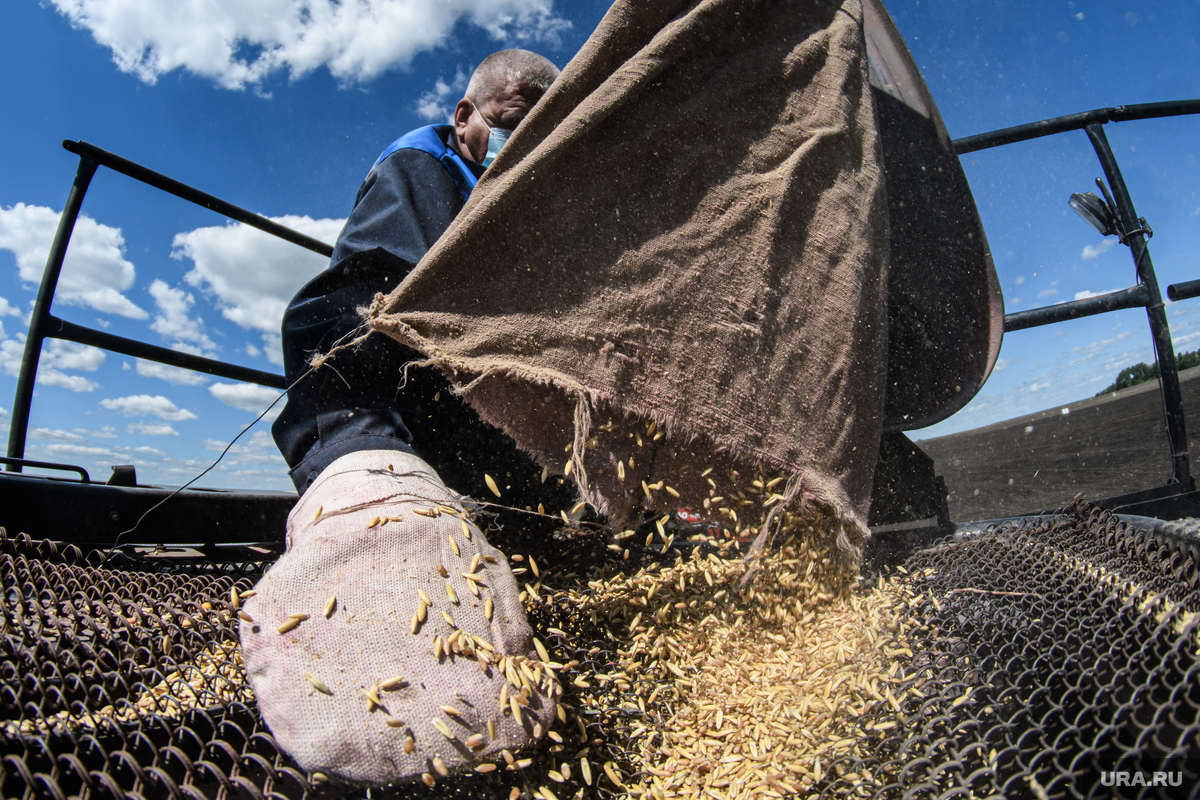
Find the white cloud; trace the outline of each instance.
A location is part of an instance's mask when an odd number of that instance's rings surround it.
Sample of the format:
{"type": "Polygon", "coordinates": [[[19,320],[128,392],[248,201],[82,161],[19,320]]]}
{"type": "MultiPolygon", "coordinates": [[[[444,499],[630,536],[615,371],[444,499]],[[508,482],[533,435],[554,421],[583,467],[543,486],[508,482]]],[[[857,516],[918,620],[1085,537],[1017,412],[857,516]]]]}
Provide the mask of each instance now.
{"type": "Polygon", "coordinates": [[[56,368],[85,371],[95,371],[102,365],[106,358],[105,352],[96,348],[63,340],[54,339],[49,341],[48,345],[44,346],[40,364],[48,364],[56,368]]]}
{"type": "Polygon", "coordinates": [[[75,443],[88,443],[87,439],[78,433],[59,429],[51,429],[39,427],[33,429],[28,432],[28,439],[39,441],[53,441],[75,443]]]}
{"type": "Polygon", "coordinates": [[[344,83],[367,81],[392,68],[406,66],[416,54],[441,46],[461,20],[469,21],[501,42],[546,41],[557,45],[557,36],[571,25],[553,14],[552,0],[260,0],[245,3],[240,0],[50,0],[75,26],[89,31],[96,42],[112,50],[117,67],[150,84],[163,74],[180,67],[233,90],[258,85],[274,74],[285,73],[295,80],[323,66],[344,83]]]}
{"type": "Polygon", "coordinates": [[[111,457],[114,452],[106,448],[73,444],[51,444],[37,449],[40,451],[49,454],[52,460],[73,457],[89,457],[94,458],[111,457]]]}
{"type": "Polygon", "coordinates": [[[156,362],[137,359],[136,364],[136,373],[140,376],[161,379],[176,385],[188,385],[193,386],[206,384],[209,380],[204,374],[156,362]]]}
{"type": "Polygon", "coordinates": [[[1116,244],[1118,240],[1114,237],[1107,237],[1098,245],[1088,245],[1083,248],[1080,257],[1084,260],[1092,260],[1097,258],[1116,244]]]}
{"type": "Polygon", "coordinates": [[[272,365],[283,367],[282,336],[277,333],[263,333],[262,336],[264,353],[267,359],[272,365]]]}
{"type": "Polygon", "coordinates": [[[1074,300],[1079,300],[1102,296],[1117,291],[1117,289],[1114,289],[1101,292],[1093,292],[1089,290],[1083,290],[1075,293],[1074,300]]]}
{"type": "MultiPolygon", "coordinates": [[[[188,284],[215,295],[223,315],[243,328],[276,335],[288,302],[302,286],[328,266],[327,258],[240,223],[231,223],[226,225],[202,228],[178,234],[174,237],[172,258],[191,259],[195,267],[184,276],[188,284]]],[[[282,216],[272,220],[322,241],[334,243],[346,220],[312,219],[306,216],[282,216]]]]}
{"type": "MultiPolygon", "coordinates": [[[[264,464],[277,467],[286,472],[287,466],[269,434],[264,431],[255,431],[249,438],[231,446],[222,464],[227,467],[238,466],[245,464],[264,464]]],[[[225,449],[227,443],[210,438],[204,441],[202,445],[205,449],[219,453],[225,449]]]]}
{"type": "Polygon", "coordinates": [[[246,354],[252,358],[258,357],[263,352],[251,342],[246,342],[244,350],[245,350],[246,354]]]}
{"type": "Polygon", "coordinates": [[[181,409],[168,399],[160,395],[152,396],[143,394],[116,398],[102,399],[101,404],[104,408],[118,412],[125,416],[154,416],[167,421],[179,421],[196,419],[196,415],[186,409],[181,409]]]}
{"type": "Polygon", "coordinates": [[[417,113],[425,120],[431,122],[445,122],[449,120],[454,106],[461,97],[466,88],[470,75],[459,69],[452,82],[448,83],[440,78],[436,80],[434,88],[423,93],[417,102],[417,113]]]}
{"type": "Polygon", "coordinates": [[[1043,299],[1054,296],[1059,294],[1059,290],[1055,288],[1049,288],[1038,292],[1037,297],[1039,299],[1043,299]]]}
{"type": "MultiPolygon", "coordinates": [[[[91,392],[100,385],[82,376],[65,374],[62,370],[96,371],[104,361],[106,354],[100,349],[52,338],[43,347],[38,367],[37,384],[45,386],[56,386],[77,392],[91,392]]],[[[20,334],[16,338],[0,341],[0,372],[13,376],[18,376],[24,352],[24,335],[20,334]]]]}
{"type": "MultiPolygon", "coordinates": [[[[120,229],[102,225],[86,215],[80,215],[77,220],[56,292],[56,299],[68,304],[90,307],[98,311],[143,320],[149,315],[121,293],[134,285],[135,266],[124,258],[124,240],[120,229]]],[[[0,208],[0,248],[15,253],[20,279],[29,284],[39,284],[59,221],[59,213],[47,207],[18,204],[9,208],[0,208]]]]}
{"type": "Polygon", "coordinates": [[[1026,280],[1024,276],[1018,276],[1015,280],[1015,284],[1019,286],[1020,285],[1024,284],[1025,280],[1026,280]]]}
{"type": "Polygon", "coordinates": [[[148,436],[177,436],[179,435],[169,423],[150,423],[137,422],[131,423],[127,426],[127,431],[131,433],[136,433],[148,436]]]}
{"type": "Polygon", "coordinates": [[[69,375],[53,370],[44,371],[39,367],[37,383],[41,385],[55,386],[75,392],[90,392],[100,387],[98,383],[78,375],[69,375]]]}
{"type": "Polygon", "coordinates": [[[138,446],[140,447],[129,448],[128,452],[134,452],[145,455],[149,455],[162,457],[166,455],[166,453],[154,448],[146,446],[138,446]]]}
{"type": "Polygon", "coordinates": [[[190,313],[195,300],[192,295],[180,289],[172,288],[162,280],[156,278],[149,288],[149,292],[154,299],[159,312],[151,326],[152,330],[176,344],[190,343],[194,346],[209,351],[215,350],[216,346],[204,331],[203,319],[190,313]]]}
{"type": "Polygon", "coordinates": [[[89,434],[94,438],[109,439],[115,439],[119,438],[115,431],[115,428],[108,426],[102,426],[101,431],[93,431],[89,434]]]}
{"type": "MultiPolygon", "coordinates": [[[[261,413],[279,397],[281,393],[277,390],[254,384],[240,383],[234,384],[216,383],[208,387],[213,396],[221,402],[225,404],[257,415],[261,413]]],[[[282,400],[272,408],[264,419],[274,420],[283,409],[282,400]]]]}

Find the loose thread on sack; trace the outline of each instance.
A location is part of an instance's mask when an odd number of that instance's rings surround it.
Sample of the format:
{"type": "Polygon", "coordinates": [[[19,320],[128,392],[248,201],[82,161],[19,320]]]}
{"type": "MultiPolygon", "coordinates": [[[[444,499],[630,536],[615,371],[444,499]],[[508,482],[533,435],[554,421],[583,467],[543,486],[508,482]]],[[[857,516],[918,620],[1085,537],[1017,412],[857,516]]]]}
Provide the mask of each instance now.
{"type": "MultiPolygon", "coordinates": [[[[237,441],[266,416],[279,401],[285,398],[290,391],[327,363],[336,352],[360,342],[374,331],[369,331],[350,342],[342,344],[345,339],[356,334],[368,325],[362,324],[341,337],[330,351],[324,354],[314,354],[309,360],[310,367],[305,371],[264,409],[257,417],[231,440],[212,463],[201,472],[176,489],[142,514],[131,528],[118,534],[114,543],[118,545],[114,551],[131,546],[119,544],[123,537],[136,531],[144,520],[152,513],[209,473],[217,466],[237,441]]],[[[338,377],[345,381],[339,372],[338,377]]]]}

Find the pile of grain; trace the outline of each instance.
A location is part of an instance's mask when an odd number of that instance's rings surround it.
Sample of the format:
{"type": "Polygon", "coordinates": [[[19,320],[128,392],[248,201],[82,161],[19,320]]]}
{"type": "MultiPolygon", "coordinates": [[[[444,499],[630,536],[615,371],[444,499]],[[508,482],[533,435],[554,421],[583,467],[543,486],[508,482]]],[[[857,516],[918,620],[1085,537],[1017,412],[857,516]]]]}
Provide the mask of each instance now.
{"type": "MultiPolygon", "coordinates": [[[[883,579],[869,593],[855,589],[856,578],[835,557],[836,523],[819,513],[804,517],[788,514],[779,545],[744,588],[740,585],[747,566],[725,547],[702,556],[701,547],[665,566],[653,565],[634,574],[605,576],[611,565],[573,586],[528,595],[531,617],[556,623],[538,625],[549,638],[551,657],[582,664],[563,673],[568,731],[600,718],[610,751],[625,757],[605,764],[604,780],[635,797],[766,797],[797,793],[839,777],[848,782],[873,781],[870,774],[829,775],[828,766],[837,756],[856,755],[897,723],[887,718],[900,711],[899,685],[907,679],[897,657],[908,657],[906,610],[919,601],[901,581],[883,579]],[[587,668],[579,657],[581,643],[607,643],[594,646],[612,665],[606,669],[587,668]]],[[[579,745],[597,744],[586,734],[579,745]]]]}

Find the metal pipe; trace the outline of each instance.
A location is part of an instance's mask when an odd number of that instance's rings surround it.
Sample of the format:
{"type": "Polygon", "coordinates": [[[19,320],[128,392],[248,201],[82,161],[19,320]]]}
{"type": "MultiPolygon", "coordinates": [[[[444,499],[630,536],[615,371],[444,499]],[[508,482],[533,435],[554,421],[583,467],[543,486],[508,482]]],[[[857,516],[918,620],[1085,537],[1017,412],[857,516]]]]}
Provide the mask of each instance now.
{"type": "Polygon", "coordinates": [[[1200,280],[1195,280],[1167,286],[1167,292],[1169,299],[1175,302],[1200,296],[1200,280]]]}
{"type": "MultiPolygon", "coordinates": [[[[49,313],[73,229],[90,182],[98,166],[98,161],[82,156],[47,259],[46,265],[33,308],[15,393],[7,452],[9,459],[22,459],[24,455],[31,403],[45,330],[50,317],[49,313]]],[[[6,469],[11,472],[21,472],[21,463],[7,462],[6,469]]]]}
{"type": "Polygon", "coordinates": [[[84,468],[78,466],[51,462],[46,462],[17,458],[0,457],[0,463],[11,465],[48,469],[52,469],[75,472],[80,474],[82,483],[90,483],[90,476],[84,468]]]}
{"type": "Polygon", "coordinates": [[[984,149],[1046,136],[1087,127],[1092,124],[1174,116],[1200,113],[1200,99],[1185,99],[1155,103],[1126,105],[1092,110],[1006,128],[957,139],[952,142],[955,152],[960,155],[984,149]]]}
{"type": "Polygon", "coordinates": [[[286,388],[285,376],[227,363],[84,327],[52,316],[50,316],[45,337],[62,339],[99,348],[126,355],[221,377],[270,387],[281,391],[286,388]]]}
{"type": "Polygon", "coordinates": [[[65,140],[61,144],[67,150],[168,193],[209,209],[320,254],[329,257],[333,252],[332,246],[213,196],[86,142],[65,140]]]}
{"type": "Polygon", "coordinates": [[[1103,168],[1116,205],[1123,242],[1130,248],[1139,282],[1149,291],[1150,301],[1147,305],[1147,313],[1159,369],[1164,418],[1173,467],[1171,483],[1178,484],[1181,493],[1194,489],[1190,470],[1188,444],[1177,364],[1161,293],[1140,221],[1101,122],[1088,124],[1086,130],[1103,168]]]}
{"type": "Polygon", "coordinates": [[[1149,306],[1152,298],[1146,286],[1140,285],[1126,289],[1090,298],[1052,305],[1004,315],[1004,329],[1006,333],[1109,312],[1124,309],[1149,306]]]}

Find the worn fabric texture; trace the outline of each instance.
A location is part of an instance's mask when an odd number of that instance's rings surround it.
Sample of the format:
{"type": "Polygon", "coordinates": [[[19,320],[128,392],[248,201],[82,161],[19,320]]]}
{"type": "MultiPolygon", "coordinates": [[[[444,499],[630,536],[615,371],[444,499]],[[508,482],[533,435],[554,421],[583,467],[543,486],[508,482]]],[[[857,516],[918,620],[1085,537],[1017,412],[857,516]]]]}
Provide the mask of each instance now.
{"type": "Polygon", "coordinates": [[[288,516],[287,551],[255,587],[257,594],[245,601],[240,635],[247,672],[262,715],[277,741],[303,768],[351,783],[378,785],[475,766],[498,758],[504,749],[518,750],[549,729],[560,687],[550,670],[540,665],[516,581],[504,555],[489,545],[476,525],[459,518],[464,506],[422,459],[403,451],[365,450],[343,456],[325,469],[288,516]]]}
{"type": "Polygon", "coordinates": [[[826,505],[843,517],[852,544],[863,535],[881,426],[886,330],[887,221],[858,0],[705,0],[682,2],[620,0],[482,177],[465,209],[407,279],[368,311],[373,327],[422,352],[441,369],[479,414],[556,472],[572,459],[572,473],[589,503],[620,520],[646,505],[696,505],[741,462],[759,463],[790,476],[786,499],[826,505]],[[662,478],[681,496],[643,489],[662,478]],[[668,435],[642,438],[649,419],[668,435]]]}

